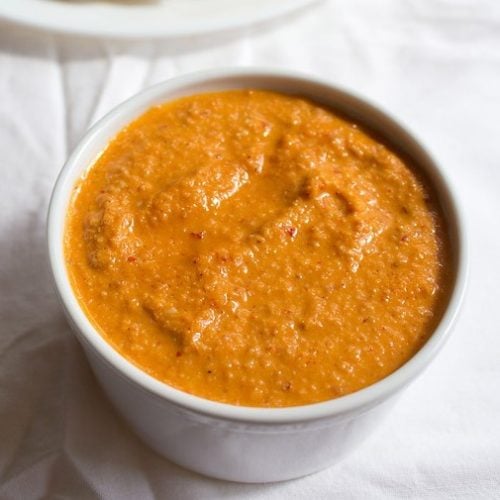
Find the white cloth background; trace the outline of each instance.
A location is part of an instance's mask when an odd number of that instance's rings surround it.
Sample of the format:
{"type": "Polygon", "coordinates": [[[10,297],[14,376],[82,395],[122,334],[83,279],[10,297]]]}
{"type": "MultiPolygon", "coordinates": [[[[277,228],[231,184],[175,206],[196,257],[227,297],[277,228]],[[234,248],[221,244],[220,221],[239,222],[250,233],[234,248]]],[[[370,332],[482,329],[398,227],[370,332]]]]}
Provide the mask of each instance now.
{"type": "Polygon", "coordinates": [[[281,20],[246,32],[186,40],[124,42],[57,37],[0,24],[0,498],[209,499],[229,498],[260,499],[304,498],[375,499],[397,498],[462,499],[500,498],[500,330],[497,316],[500,294],[500,2],[496,0],[332,0],[281,20]],[[440,159],[461,192],[470,227],[472,273],[466,304],[453,337],[432,366],[406,393],[378,433],[358,451],[338,466],[303,479],[278,484],[242,485],[211,480],[179,468],[150,451],[129,430],[102,395],[55,299],[46,259],[45,216],[51,188],[66,157],[89,125],[125,98],[151,84],[184,72],[221,66],[254,64],[293,68],[321,76],[351,88],[379,103],[412,127],[440,159]]]}

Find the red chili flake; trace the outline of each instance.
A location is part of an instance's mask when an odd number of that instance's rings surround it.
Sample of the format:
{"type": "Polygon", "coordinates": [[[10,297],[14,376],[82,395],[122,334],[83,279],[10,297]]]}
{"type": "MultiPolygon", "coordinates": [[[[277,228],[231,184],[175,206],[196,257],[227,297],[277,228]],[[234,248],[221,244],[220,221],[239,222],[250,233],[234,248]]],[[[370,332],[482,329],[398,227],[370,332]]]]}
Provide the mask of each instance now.
{"type": "Polygon", "coordinates": [[[228,260],[228,256],[224,254],[221,254],[217,252],[216,255],[217,258],[222,262],[227,262],[228,260]]]}
{"type": "Polygon", "coordinates": [[[179,357],[183,354],[179,351],[176,352],[176,357],[179,357]]]}
{"type": "Polygon", "coordinates": [[[205,235],[205,231],[201,231],[197,232],[191,232],[190,235],[194,238],[199,240],[203,239],[205,235]]]}
{"type": "Polygon", "coordinates": [[[297,228],[295,227],[289,227],[285,228],[286,235],[287,234],[292,238],[296,236],[297,232],[297,228]]]}
{"type": "Polygon", "coordinates": [[[135,262],[137,260],[135,256],[130,256],[127,258],[128,262],[135,262]]]}
{"type": "Polygon", "coordinates": [[[406,242],[408,239],[408,235],[403,235],[400,240],[403,242],[406,242]]]}

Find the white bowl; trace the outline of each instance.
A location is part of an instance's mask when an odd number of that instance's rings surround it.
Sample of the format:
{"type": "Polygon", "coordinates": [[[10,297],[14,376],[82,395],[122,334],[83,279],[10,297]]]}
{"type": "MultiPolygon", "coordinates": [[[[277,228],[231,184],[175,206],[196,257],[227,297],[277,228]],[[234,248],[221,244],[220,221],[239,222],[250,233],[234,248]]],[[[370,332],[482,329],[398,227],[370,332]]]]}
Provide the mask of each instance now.
{"type": "Polygon", "coordinates": [[[114,405],[140,437],[155,450],[176,463],[206,475],[229,480],[249,482],[264,482],[290,479],[317,471],[337,462],[364,440],[394,403],[402,390],[423,371],[442,347],[455,321],[464,293],[467,271],[467,261],[463,219],[443,170],[409,132],[386,114],[364,100],[329,83],[294,73],[264,69],[248,68],[203,72],[172,79],[142,92],[120,105],[90,129],[63,167],[53,191],[48,220],[48,239],[50,260],[57,289],[65,311],[99,381],[114,405]],[[63,251],[63,236],[68,205],[75,183],[92,164],[119,130],[152,106],[182,96],[203,92],[237,88],[260,88],[301,95],[338,110],[375,131],[411,157],[427,175],[436,189],[449,227],[453,250],[454,285],[447,309],[434,333],[418,353],[399,369],[384,379],[358,392],[325,402],[289,408],[255,408],[230,405],[207,400],[178,390],[153,378],[125,359],[106,342],[87,319],[72,290],[65,265],[63,251]]]}

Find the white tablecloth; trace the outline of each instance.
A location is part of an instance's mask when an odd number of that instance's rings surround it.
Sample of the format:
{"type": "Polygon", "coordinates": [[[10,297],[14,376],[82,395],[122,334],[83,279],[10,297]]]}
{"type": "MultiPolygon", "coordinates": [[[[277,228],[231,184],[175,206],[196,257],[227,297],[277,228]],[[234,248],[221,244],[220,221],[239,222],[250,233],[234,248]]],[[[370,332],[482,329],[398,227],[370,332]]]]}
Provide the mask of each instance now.
{"type": "Polygon", "coordinates": [[[229,498],[369,499],[388,498],[470,499],[500,498],[500,327],[495,313],[500,297],[500,3],[496,0],[332,0],[277,22],[241,33],[187,40],[125,42],[63,38],[0,25],[0,498],[210,499],[229,498]],[[211,480],[179,468],[149,450],[129,430],[104,397],[64,319],[54,294],[46,260],[45,217],[50,191],[60,167],[87,127],[118,103],[148,85],[185,72],[219,66],[254,64],[298,69],[343,84],[378,102],[413,128],[440,159],[460,190],[469,220],[472,271],[466,304],[452,339],[428,371],[407,392],[378,433],[358,451],[338,466],[303,479],[279,484],[241,485],[211,480]]]}

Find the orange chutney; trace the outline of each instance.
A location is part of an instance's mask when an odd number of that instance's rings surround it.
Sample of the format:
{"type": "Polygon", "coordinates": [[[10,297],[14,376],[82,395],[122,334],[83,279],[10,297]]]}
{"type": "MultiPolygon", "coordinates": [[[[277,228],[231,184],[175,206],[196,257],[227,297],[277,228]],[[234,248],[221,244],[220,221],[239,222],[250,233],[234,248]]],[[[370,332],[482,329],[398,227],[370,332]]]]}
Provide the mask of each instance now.
{"type": "Polygon", "coordinates": [[[64,245],[67,268],[75,294],[92,324],[119,353],[149,374],[174,387],[205,398],[238,405],[273,407],[300,405],[335,398],[363,388],[389,375],[419,350],[439,321],[447,298],[449,242],[439,205],[423,177],[402,157],[359,126],[306,99],[264,91],[248,90],[203,94],[182,98],[153,108],[122,130],[77,184],[68,214],[64,245]]]}

